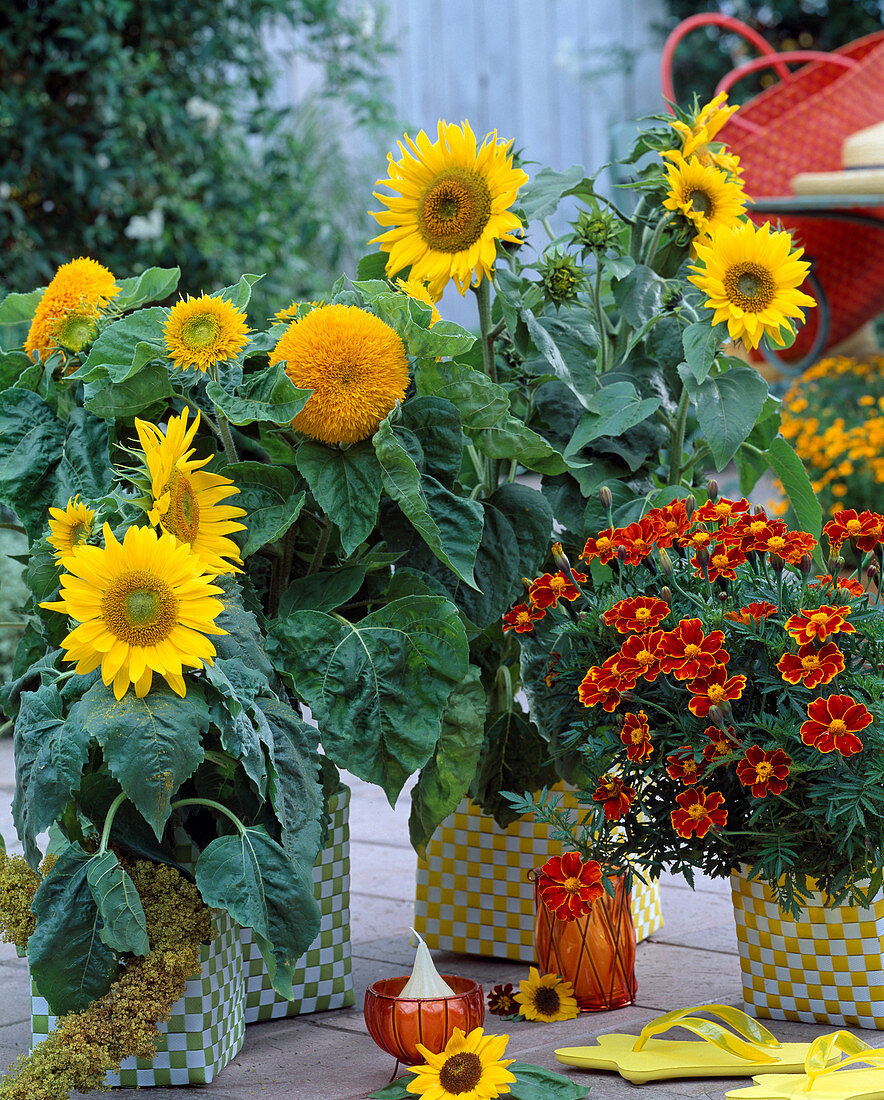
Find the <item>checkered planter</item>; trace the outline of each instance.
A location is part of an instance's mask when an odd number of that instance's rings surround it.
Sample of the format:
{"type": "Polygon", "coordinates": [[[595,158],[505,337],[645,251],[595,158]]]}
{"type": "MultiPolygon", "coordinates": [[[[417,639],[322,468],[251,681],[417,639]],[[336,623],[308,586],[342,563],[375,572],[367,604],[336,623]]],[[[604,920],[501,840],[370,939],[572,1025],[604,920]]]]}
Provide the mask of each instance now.
{"type": "MultiPolygon", "coordinates": [[[[211,944],[201,947],[201,973],[188,980],[182,997],[173,1008],[170,1020],[159,1025],[161,1039],[152,1060],[128,1058],[121,1065],[119,1073],[107,1073],[106,1087],[138,1087],[207,1084],[238,1054],[243,1044],[245,993],[241,950],[238,931],[224,912],[215,917],[216,935],[211,944]]],[[[32,984],[32,1046],[42,1042],[56,1026],[56,1017],[50,1015],[47,1002],[36,993],[32,984]]]]}
{"type": "MultiPolygon", "coordinates": [[[[465,798],[454,813],[444,820],[428,844],[426,860],[418,860],[415,907],[415,928],[431,947],[463,953],[506,958],[529,964],[535,960],[534,937],[535,908],[533,888],[526,872],[543,864],[551,856],[561,854],[564,845],[549,838],[547,826],[525,816],[503,830],[465,798]]],[[[632,912],[639,942],[662,926],[659,886],[656,881],[647,886],[637,881],[632,894],[632,912]]],[[[563,795],[563,808],[576,807],[575,794],[558,786],[554,792],[563,795]]]]}
{"type": "Polygon", "coordinates": [[[349,834],[348,813],[350,789],[342,785],[328,802],[332,821],[327,842],[317,859],[313,872],[315,896],[322,913],[320,930],[313,942],[297,963],[293,978],[294,1000],[285,1000],[273,988],[261,955],[250,929],[240,929],[246,997],[244,1022],[248,1023],[351,1006],[354,1002],[349,929],[349,834]]]}
{"type": "Polygon", "coordinates": [[[884,972],[881,965],[884,948],[884,893],[877,896],[869,908],[843,905],[825,908],[818,893],[797,922],[779,908],[766,884],[748,880],[741,872],[730,876],[746,1011],[758,1017],[884,1030],[884,972]]]}

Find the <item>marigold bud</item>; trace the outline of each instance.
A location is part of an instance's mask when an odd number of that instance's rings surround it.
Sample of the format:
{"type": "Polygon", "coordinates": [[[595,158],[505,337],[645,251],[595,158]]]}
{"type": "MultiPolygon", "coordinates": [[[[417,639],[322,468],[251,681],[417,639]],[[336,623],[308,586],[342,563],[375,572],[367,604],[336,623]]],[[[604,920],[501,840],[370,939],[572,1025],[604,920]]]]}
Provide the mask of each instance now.
{"type": "Polygon", "coordinates": [[[671,558],[666,549],[667,548],[659,547],[658,551],[660,570],[665,576],[672,576],[674,571],[671,558]]]}
{"type": "Polygon", "coordinates": [[[804,578],[809,577],[813,570],[813,560],[810,554],[804,554],[799,563],[799,569],[804,578]]]}
{"type": "Polygon", "coordinates": [[[626,561],[627,553],[626,548],[622,546],[617,548],[617,557],[618,561],[622,563],[626,561]]]}
{"type": "Polygon", "coordinates": [[[709,709],[708,716],[709,720],[717,727],[720,729],[724,729],[724,714],[722,709],[717,705],[712,705],[709,709]]]}
{"type": "Polygon", "coordinates": [[[779,576],[783,571],[785,562],[780,555],[770,552],[769,557],[770,564],[775,574],[779,576]]]}
{"type": "Polygon", "coordinates": [[[710,557],[708,549],[704,547],[699,547],[695,553],[695,558],[698,565],[705,571],[708,565],[710,557]]]}
{"type": "Polygon", "coordinates": [[[827,565],[829,573],[832,577],[837,578],[845,563],[845,559],[839,555],[829,559],[827,565]]]}
{"type": "Polygon", "coordinates": [[[719,495],[719,486],[716,480],[710,479],[707,483],[707,493],[710,502],[714,503],[717,499],[719,495]]]}
{"type": "Polygon", "coordinates": [[[671,604],[672,598],[672,592],[669,586],[664,586],[661,590],[660,594],[660,598],[668,604],[671,604]]]}
{"type": "Polygon", "coordinates": [[[871,581],[876,581],[879,575],[879,568],[875,562],[870,562],[866,569],[866,576],[871,581]]]}
{"type": "Polygon", "coordinates": [[[563,547],[561,542],[553,542],[551,549],[551,554],[558,569],[566,573],[567,576],[571,577],[571,566],[568,557],[564,552],[563,547]]]}
{"type": "Polygon", "coordinates": [[[683,500],[686,513],[689,518],[692,514],[696,509],[696,498],[692,495],[687,495],[683,500]]]}
{"type": "Polygon", "coordinates": [[[603,486],[599,488],[598,494],[601,505],[606,509],[610,509],[613,504],[613,495],[611,489],[607,486],[603,486]]]}

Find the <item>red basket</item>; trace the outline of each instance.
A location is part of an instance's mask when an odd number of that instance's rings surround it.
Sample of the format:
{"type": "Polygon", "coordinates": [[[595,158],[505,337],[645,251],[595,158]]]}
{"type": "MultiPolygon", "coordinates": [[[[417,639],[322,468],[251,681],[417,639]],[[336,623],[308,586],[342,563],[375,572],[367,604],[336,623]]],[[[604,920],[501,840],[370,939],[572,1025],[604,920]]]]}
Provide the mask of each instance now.
{"type": "MultiPolygon", "coordinates": [[[[777,52],[754,30],[730,16],[704,12],[683,21],[669,35],[663,49],[661,80],[664,96],[674,101],[671,69],[675,46],[684,36],[700,26],[712,25],[747,38],[763,55],[733,69],[719,83],[715,93],[726,90],[748,73],[771,66],[782,79],[742,106],[716,136],[740,157],[747,194],[757,199],[791,195],[790,180],[800,172],[840,171],[842,142],[848,135],[884,120],[884,31],[876,32],[829,53],[814,51],[777,52]],[[788,63],[803,62],[800,69],[789,71],[788,63]]],[[[884,310],[884,236],[873,227],[830,218],[814,218],[782,214],[780,222],[804,250],[827,299],[831,317],[825,350],[844,340],[884,310]]],[[[808,352],[816,323],[811,316],[787,357],[798,359],[808,352]]],[[[775,215],[752,214],[755,222],[776,221],[775,215]]],[[[866,211],[884,217],[884,207],[866,211]]]]}

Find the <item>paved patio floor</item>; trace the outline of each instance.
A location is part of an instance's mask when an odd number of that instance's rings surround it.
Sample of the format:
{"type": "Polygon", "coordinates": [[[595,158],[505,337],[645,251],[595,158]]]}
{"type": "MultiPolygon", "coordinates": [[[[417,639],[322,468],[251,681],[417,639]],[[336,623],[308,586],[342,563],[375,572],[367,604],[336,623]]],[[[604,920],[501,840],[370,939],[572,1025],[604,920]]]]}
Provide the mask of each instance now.
{"type": "MultiPolygon", "coordinates": [[[[274,1100],[360,1100],[388,1081],[393,1061],[375,1046],[364,1028],[361,1007],[366,986],[376,979],[410,972],[414,954],[409,945],[416,859],[407,841],[408,797],[403,797],[394,812],[380,791],[353,780],[351,811],[352,894],[351,908],[356,1006],[350,1009],[249,1026],[242,1051],[205,1091],[206,1100],[239,1100],[261,1096],[274,1100]]],[[[638,1032],[644,1024],[665,1010],[713,1002],[741,1005],[739,965],[728,887],[723,882],[701,881],[694,892],[673,878],[662,883],[663,928],[637,949],[637,1004],[627,1008],[553,1024],[507,1023],[486,1017],[486,1031],[510,1033],[507,1056],[568,1072],[591,1087],[591,1100],[679,1100],[686,1097],[722,1100],[727,1090],[741,1083],[733,1079],[671,1081],[633,1087],[615,1075],[566,1070],[555,1062],[554,1047],[582,1044],[607,1031],[638,1032]]],[[[29,1004],[26,966],[9,945],[0,945],[0,1065],[5,1066],[29,1047],[29,1004]]],[[[436,952],[435,958],[440,971],[466,975],[482,982],[487,991],[493,984],[527,978],[527,967],[519,964],[436,952]]],[[[0,741],[0,828],[8,846],[15,838],[9,810],[13,785],[11,741],[0,741]]],[[[806,1041],[835,1028],[774,1021],[769,1026],[784,1041],[806,1041]]],[[[173,1088],[162,1090],[162,1100],[193,1100],[195,1089],[173,1088]]],[[[855,1031],[874,1046],[884,1046],[884,1032],[855,1031]]],[[[115,1090],[117,1100],[132,1100],[143,1091],[115,1090]]]]}

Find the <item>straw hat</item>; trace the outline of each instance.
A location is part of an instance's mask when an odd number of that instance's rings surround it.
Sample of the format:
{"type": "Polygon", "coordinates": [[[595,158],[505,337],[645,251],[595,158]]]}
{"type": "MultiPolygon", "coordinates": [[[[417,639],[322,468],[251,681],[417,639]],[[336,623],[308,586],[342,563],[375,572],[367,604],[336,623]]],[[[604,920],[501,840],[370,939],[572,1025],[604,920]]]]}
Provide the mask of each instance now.
{"type": "Polygon", "coordinates": [[[836,172],[801,173],[792,178],[791,183],[794,194],[801,195],[849,194],[855,195],[884,194],[884,121],[850,135],[842,144],[843,171],[836,172]]]}

